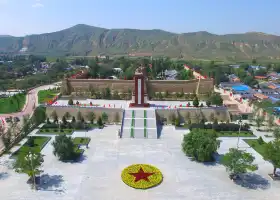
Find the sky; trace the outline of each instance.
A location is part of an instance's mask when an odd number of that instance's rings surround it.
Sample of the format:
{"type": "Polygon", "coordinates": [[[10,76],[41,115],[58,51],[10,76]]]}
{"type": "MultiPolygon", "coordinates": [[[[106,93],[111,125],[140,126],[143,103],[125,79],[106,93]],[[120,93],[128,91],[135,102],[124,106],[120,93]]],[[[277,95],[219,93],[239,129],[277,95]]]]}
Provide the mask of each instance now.
{"type": "Polygon", "coordinates": [[[280,4],[280,0],[140,0],[39,0],[0,0],[0,35],[7,35],[20,36],[58,31],[79,24],[86,24],[99,27],[108,28],[124,28],[147,29],[161,29],[167,31],[178,33],[182,33],[200,31],[206,31],[217,34],[238,33],[250,32],[254,31],[280,35],[280,17],[279,12],[280,4]]]}

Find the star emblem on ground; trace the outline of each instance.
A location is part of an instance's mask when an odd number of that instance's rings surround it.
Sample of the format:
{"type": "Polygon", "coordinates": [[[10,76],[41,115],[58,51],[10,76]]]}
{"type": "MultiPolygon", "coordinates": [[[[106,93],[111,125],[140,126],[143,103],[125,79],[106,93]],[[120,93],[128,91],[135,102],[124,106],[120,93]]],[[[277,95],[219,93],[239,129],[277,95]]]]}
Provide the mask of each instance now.
{"type": "Polygon", "coordinates": [[[141,180],[144,180],[149,182],[149,181],[148,177],[154,174],[155,173],[148,173],[144,172],[144,171],[141,166],[139,170],[137,173],[128,173],[131,175],[135,177],[134,183],[135,182],[137,182],[141,180]]]}
{"type": "Polygon", "coordinates": [[[146,189],[154,187],[158,185],[162,182],[163,178],[162,174],[159,169],[151,165],[145,164],[135,164],[127,167],[122,171],[121,177],[124,183],[131,187],[138,189],[146,189]]]}

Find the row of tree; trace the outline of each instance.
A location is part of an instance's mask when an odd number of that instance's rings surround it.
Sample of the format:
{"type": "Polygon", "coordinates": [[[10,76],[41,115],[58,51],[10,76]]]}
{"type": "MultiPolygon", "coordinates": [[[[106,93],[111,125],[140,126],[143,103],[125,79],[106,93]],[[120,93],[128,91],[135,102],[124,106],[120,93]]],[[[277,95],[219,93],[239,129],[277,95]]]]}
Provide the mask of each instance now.
{"type": "MultiPolygon", "coordinates": [[[[210,133],[202,129],[193,129],[190,133],[185,135],[183,139],[182,145],[182,149],[185,154],[194,160],[200,162],[211,162],[215,160],[215,155],[220,145],[220,141],[217,139],[217,135],[214,133],[210,133]]],[[[254,171],[259,167],[253,163],[255,159],[253,155],[245,151],[238,149],[238,144],[236,148],[230,148],[228,153],[225,154],[221,159],[221,163],[225,166],[227,170],[230,174],[230,178],[233,179],[238,178],[239,175],[248,171],[254,171]]],[[[273,172],[273,176],[277,176],[276,171],[277,168],[280,168],[280,128],[275,135],[275,140],[268,143],[263,142],[262,138],[258,138],[258,142],[263,144],[265,151],[264,155],[264,159],[269,160],[274,167],[273,172]]]]}

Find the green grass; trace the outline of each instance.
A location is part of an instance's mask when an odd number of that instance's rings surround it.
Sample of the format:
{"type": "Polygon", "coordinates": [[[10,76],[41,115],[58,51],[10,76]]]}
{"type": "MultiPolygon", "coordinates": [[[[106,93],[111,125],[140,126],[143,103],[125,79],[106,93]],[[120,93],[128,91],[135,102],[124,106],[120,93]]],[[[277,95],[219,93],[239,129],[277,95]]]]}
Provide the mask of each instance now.
{"type": "Polygon", "coordinates": [[[131,128],[131,138],[134,138],[134,128],[131,128]]]}
{"type": "Polygon", "coordinates": [[[147,124],[146,117],[144,120],[144,126],[146,129],[147,124]]]}
{"type": "Polygon", "coordinates": [[[147,113],[145,109],[144,112],[144,118],[147,118],[147,113]]]}
{"type": "Polygon", "coordinates": [[[131,122],[131,127],[134,127],[135,125],[135,119],[133,118],[131,122]]]}
{"type": "Polygon", "coordinates": [[[51,137],[35,136],[31,136],[35,138],[34,143],[34,147],[29,147],[27,142],[15,152],[14,152],[12,156],[16,156],[20,154],[21,153],[28,153],[30,149],[33,151],[37,152],[41,152],[41,151],[43,148],[51,138],[51,137]]]}
{"type": "Polygon", "coordinates": [[[132,118],[135,118],[135,111],[133,109],[132,114],[132,118]]]}
{"type": "Polygon", "coordinates": [[[226,131],[222,131],[220,132],[216,132],[219,138],[220,137],[238,137],[238,134],[240,138],[241,137],[255,137],[255,135],[251,132],[249,132],[241,131],[240,134],[237,133],[239,132],[226,131]]]}
{"type": "Polygon", "coordinates": [[[74,144],[77,145],[85,145],[89,144],[89,143],[91,139],[88,137],[77,137],[73,139],[74,144]]]}
{"type": "Polygon", "coordinates": [[[144,136],[146,139],[147,135],[147,130],[145,126],[144,131],[144,136]]]}
{"type": "Polygon", "coordinates": [[[265,144],[267,143],[261,144],[260,145],[257,139],[244,139],[245,142],[257,152],[264,157],[265,153],[265,144]]]}
{"type": "Polygon", "coordinates": [[[18,94],[11,97],[5,98],[0,98],[0,113],[2,114],[6,113],[5,114],[9,113],[20,112],[23,108],[26,101],[26,95],[24,94],[18,94]]]}
{"type": "Polygon", "coordinates": [[[45,129],[43,128],[39,130],[38,134],[48,134],[59,135],[61,134],[72,135],[72,134],[74,130],[72,129],[61,129],[59,132],[59,129],[45,129]]]}
{"type": "Polygon", "coordinates": [[[38,100],[40,104],[48,102],[48,101],[53,99],[59,92],[55,89],[50,89],[48,90],[43,90],[39,91],[38,96],[38,100]]]}

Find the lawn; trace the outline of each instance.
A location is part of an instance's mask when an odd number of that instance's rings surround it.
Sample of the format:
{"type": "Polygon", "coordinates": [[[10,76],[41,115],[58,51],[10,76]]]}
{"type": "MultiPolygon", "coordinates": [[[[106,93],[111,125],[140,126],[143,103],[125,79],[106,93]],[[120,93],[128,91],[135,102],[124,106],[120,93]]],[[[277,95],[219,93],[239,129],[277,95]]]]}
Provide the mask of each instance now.
{"type": "Polygon", "coordinates": [[[50,89],[48,90],[43,90],[39,91],[38,96],[38,100],[40,104],[48,102],[48,101],[53,99],[53,98],[60,92],[55,89],[50,89]]]}
{"type": "Polygon", "coordinates": [[[73,131],[75,130],[72,129],[62,129],[58,130],[60,129],[48,128],[50,129],[45,128],[41,128],[38,133],[39,134],[52,134],[59,135],[61,134],[72,135],[73,131]]]}
{"type": "Polygon", "coordinates": [[[25,104],[26,100],[26,95],[21,93],[22,94],[17,94],[11,97],[5,98],[0,98],[0,113],[2,114],[7,113],[11,113],[18,112],[22,110],[25,104]]]}
{"type": "Polygon", "coordinates": [[[239,134],[239,137],[255,137],[255,136],[252,132],[246,131],[248,132],[244,131],[240,131],[240,135],[239,132],[226,131],[222,131],[220,132],[216,132],[219,138],[220,137],[238,137],[239,134]]]}
{"type": "Polygon", "coordinates": [[[77,137],[73,139],[74,144],[77,145],[88,145],[90,141],[90,138],[86,137],[77,137]]]}
{"type": "Polygon", "coordinates": [[[20,147],[17,151],[12,154],[12,156],[16,156],[23,152],[26,153],[30,150],[28,149],[30,149],[36,152],[41,152],[41,151],[44,147],[49,141],[51,138],[52,137],[35,136],[30,137],[33,138],[34,140],[33,144],[30,144],[30,138],[29,138],[27,142],[22,145],[22,147],[20,147]]]}
{"type": "Polygon", "coordinates": [[[243,139],[245,142],[257,152],[264,157],[265,148],[265,144],[267,143],[260,144],[257,139],[243,139]]]}

